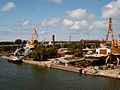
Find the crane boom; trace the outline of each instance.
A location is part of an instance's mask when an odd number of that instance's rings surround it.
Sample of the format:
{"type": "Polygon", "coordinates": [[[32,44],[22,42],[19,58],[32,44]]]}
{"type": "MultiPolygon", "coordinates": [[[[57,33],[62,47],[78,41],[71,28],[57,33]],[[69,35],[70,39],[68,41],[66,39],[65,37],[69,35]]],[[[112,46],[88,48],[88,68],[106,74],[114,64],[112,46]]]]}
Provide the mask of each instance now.
{"type": "Polygon", "coordinates": [[[112,17],[110,17],[109,20],[109,28],[108,32],[106,36],[106,44],[108,44],[108,38],[109,34],[111,34],[112,42],[111,46],[114,47],[116,44],[114,37],[114,34],[112,26],[112,17]]]}
{"type": "Polygon", "coordinates": [[[26,47],[31,48],[29,49],[35,48],[35,42],[33,41],[37,40],[38,36],[36,28],[33,28],[32,37],[32,39],[31,40],[27,42],[26,47]]]}
{"type": "Polygon", "coordinates": [[[32,39],[30,40],[34,42],[36,39],[37,41],[38,36],[36,28],[34,26],[32,34],[32,39]]]}

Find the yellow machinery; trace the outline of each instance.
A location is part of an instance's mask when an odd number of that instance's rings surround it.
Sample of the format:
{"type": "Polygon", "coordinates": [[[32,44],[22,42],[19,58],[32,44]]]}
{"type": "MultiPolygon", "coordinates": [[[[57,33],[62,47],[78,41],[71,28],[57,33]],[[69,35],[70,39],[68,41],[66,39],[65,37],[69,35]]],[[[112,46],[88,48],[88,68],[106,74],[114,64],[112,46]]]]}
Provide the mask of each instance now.
{"type": "Polygon", "coordinates": [[[32,37],[33,38],[29,41],[27,41],[26,46],[27,48],[31,49],[35,48],[35,42],[33,41],[37,40],[38,36],[36,29],[37,28],[33,28],[32,37]]]}
{"type": "Polygon", "coordinates": [[[111,49],[114,48],[114,49],[117,48],[117,50],[120,46],[120,40],[115,40],[114,37],[114,33],[112,27],[112,18],[110,16],[109,21],[109,28],[108,32],[106,36],[106,40],[102,39],[102,43],[105,45],[108,45],[108,37],[110,33],[111,35],[111,39],[112,37],[111,44],[111,49]]]}
{"type": "MultiPolygon", "coordinates": [[[[114,39],[114,35],[112,27],[112,18],[110,18],[109,21],[109,31],[107,32],[111,33],[112,38],[111,47],[111,53],[114,55],[120,55],[120,40],[116,40],[114,39]]],[[[108,38],[108,35],[110,34],[108,34],[106,38],[108,38]]],[[[107,40],[108,42],[108,39],[107,40]]]]}
{"type": "Polygon", "coordinates": [[[114,33],[112,27],[112,18],[110,16],[109,21],[109,28],[108,32],[106,36],[106,40],[102,39],[102,43],[106,45],[108,45],[108,38],[109,34],[111,34],[112,42],[111,43],[111,47],[116,47],[117,45],[117,43],[114,38],[114,33]]]}
{"type": "Polygon", "coordinates": [[[107,36],[106,34],[106,38],[105,45],[109,44],[108,43],[108,37],[110,33],[112,38],[111,45],[111,54],[107,56],[109,57],[106,58],[106,64],[109,58],[110,59],[110,63],[113,57],[116,59],[117,63],[117,66],[119,64],[120,50],[120,40],[115,40],[114,37],[114,33],[112,27],[112,18],[109,18],[109,28],[107,36]]]}

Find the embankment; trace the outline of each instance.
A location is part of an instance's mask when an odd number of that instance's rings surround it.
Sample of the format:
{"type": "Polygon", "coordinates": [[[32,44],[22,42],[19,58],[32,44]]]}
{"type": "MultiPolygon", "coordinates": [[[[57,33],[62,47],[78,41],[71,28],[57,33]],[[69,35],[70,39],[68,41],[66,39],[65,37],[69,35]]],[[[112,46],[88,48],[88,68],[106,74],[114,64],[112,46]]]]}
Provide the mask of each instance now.
{"type": "MultiPolygon", "coordinates": [[[[68,71],[75,72],[83,74],[91,75],[100,76],[108,77],[120,79],[120,66],[118,66],[114,69],[109,69],[103,70],[96,68],[92,66],[90,66],[86,68],[78,68],[71,66],[68,65],[68,66],[57,64],[56,64],[51,61],[37,61],[27,60],[23,60],[23,63],[35,65],[40,66],[52,68],[57,69],[68,71]]],[[[4,59],[7,58],[5,59],[10,59],[8,57],[4,57],[4,59]]]]}
{"type": "Polygon", "coordinates": [[[99,76],[108,77],[120,79],[120,68],[118,65],[116,69],[110,69],[104,70],[96,69],[92,66],[85,68],[79,68],[68,66],[56,64],[54,64],[50,61],[44,61],[38,62],[40,61],[35,61],[23,60],[24,63],[36,65],[41,66],[45,66],[51,68],[63,70],[67,71],[76,72],[77,73],[90,75],[99,76]]]}
{"type": "Polygon", "coordinates": [[[79,68],[68,66],[56,64],[53,64],[52,61],[40,61],[42,62],[38,61],[35,61],[23,60],[24,63],[29,64],[41,66],[43,66],[56,69],[64,70],[74,72],[80,73],[81,68],[79,68]]]}

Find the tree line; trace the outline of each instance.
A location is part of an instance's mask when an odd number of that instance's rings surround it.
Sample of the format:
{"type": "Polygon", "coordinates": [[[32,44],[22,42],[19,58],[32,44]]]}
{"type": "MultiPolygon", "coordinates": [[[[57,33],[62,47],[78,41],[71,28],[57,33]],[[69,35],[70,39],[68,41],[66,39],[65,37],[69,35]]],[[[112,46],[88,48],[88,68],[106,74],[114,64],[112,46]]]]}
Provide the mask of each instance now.
{"type": "MultiPolygon", "coordinates": [[[[28,58],[33,58],[31,59],[39,61],[44,60],[46,60],[50,58],[55,58],[60,56],[58,55],[57,52],[60,47],[61,49],[61,44],[55,44],[55,47],[50,46],[48,45],[49,46],[44,46],[42,42],[38,42],[37,40],[35,41],[36,45],[35,49],[33,49],[33,50],[28,56],[28,58]]],[[[64,48],[69,48],[67,49],[71,52],[69,53],[73,55],[75,54],[76,55],[80,55],[82,53],[82,49],[86,47],[86,45],[84,45],[79,42],[75,42],[67,43],[69,42],[64,42],[64,44],[62,46],[64,48]]],[[[0,42],[0,45],[5,45],[16,44],[20,45],[22,44],[26,44],[27,40],[16,39],[14,42],[0,42]]],[[[3,47],[2,46],[1,51],[6,52],[12,52],[12,53],[16,50],[17,46],[6,46],[8,47],[3,47]]],[[[97,45],[87,45],[87,47],[92,47],[97,45]]]]}

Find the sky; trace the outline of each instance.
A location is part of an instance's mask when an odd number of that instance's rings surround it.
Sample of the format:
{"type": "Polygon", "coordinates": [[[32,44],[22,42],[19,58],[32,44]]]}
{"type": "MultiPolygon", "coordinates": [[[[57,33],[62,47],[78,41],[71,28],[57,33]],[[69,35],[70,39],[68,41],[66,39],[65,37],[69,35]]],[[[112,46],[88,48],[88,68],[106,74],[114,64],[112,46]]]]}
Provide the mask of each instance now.
{"type": "MultiPolygon", "coordinates": [[[[120,0],[0,0],[0,41],[14,41],[19,38],[19,39],[26,40],[30,40],[32,36],[32,31],[34,27],[36,27],[39,37],[38,36],[38,41],[44,41],[42,40],[48,41],[52,41],[52,37],[53,33],[55,35],[55,39],[59,41],[68,41],[70,36],[71,36],[71,40],[76,41],[78,41],[82,39],[90,39],[94,40],[98,39],[101,40],[102,38],[106,38],[106,35],[108,31],[108,21],[111,16],[113,20],[113,28],[115,36],[115,39],[119,39],[118,34],[120,34],[119,26],[120,22],[120,11],[120,0]]],[[[109,38],[111,38],[110,35],[109,38]]]]}

